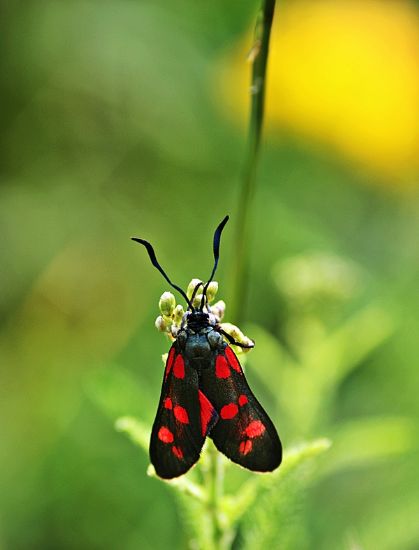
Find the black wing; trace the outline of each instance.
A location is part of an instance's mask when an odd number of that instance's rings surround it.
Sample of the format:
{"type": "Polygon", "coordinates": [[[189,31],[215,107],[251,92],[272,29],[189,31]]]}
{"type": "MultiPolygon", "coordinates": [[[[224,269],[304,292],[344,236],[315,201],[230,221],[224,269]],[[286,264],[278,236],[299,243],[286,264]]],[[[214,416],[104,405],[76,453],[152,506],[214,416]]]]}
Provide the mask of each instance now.
{"type": "Polygon", "coordinates": [[[207,433],[217,419],[215,410],[199,389],[197,371],[193,369],[177,347],[175,341],[169,352],[162,387],[160,400],[151,435],[150,446],[150,459],[158,475],[163,478],[168,479],[179,476],[187,472],[198,460],[207,433]]]}
{"type": "Polygon", "coordinates": [[[282,459],[282,446],[276,430],[271,420],[250,389],[248,385],[239,362],[231,348],[228,346],[223,350],[216,355],[213,368],[203,369],[201,373],[200,388],[215,408],[219,416],[218,422],[214,425],[209,434],[218,449],[233,461],[248,469],[261,472],[273,470],[278,467],[282,459]]]}

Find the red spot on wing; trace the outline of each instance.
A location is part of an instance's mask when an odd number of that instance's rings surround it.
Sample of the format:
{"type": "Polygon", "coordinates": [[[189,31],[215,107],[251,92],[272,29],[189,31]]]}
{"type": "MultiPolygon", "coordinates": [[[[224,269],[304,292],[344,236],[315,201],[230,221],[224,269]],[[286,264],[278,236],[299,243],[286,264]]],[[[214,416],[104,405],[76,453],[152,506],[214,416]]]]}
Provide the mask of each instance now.
{"type": "Polygon", "coordinates": [[[171,399],[172,398],[168,397],[164,399],[164,407],[167,409],[171,409],[173,408],[173,404],[171,399]]]}
{"type": "Polygon", "coordinates": [[[228,378],[230,375],[230,369],[228,365],[227,361],[224,355],[218,355],[216,359],[215,369],[215,373],[217,378],[228,378]]]}
{"type": "Polygon", "coordinates": [[[177,405],[176,405],[173,410],[175,418],[180,422],[185,424],[189,424],[189,419],[188,414],[185,408],[181,406],[177,405]]]}
{"type": "Polygon", "coordinates": [[[183,379],[185,376],[184,360],[181,354],[178,354],[174,363],[173,372],[175,377],[178,378],[183,379]]]}
{"type": "Polygon", "coordinates": [[[264,425],[261,421],[257,420],[253,421],[247,426],[245,430],[245,434],[250,438],[254,438],[259,436],[263,434],[265,430],[265,426],[264,425]]]}
{"type": "Polygon", "coordinates": [[[221,408],[220,415],[222,419],[231,419],[235,417],[237,415],[238,411],[238,407],[235,403],[231,403],[227,405],[226,405],[221,408]]]}
{"type": "Polygon", "coordinates": [[[175,349],[176,348],[172,347],[169,352],[169,353],[166,365],[165,373],[165,377],[166,379],[169,374],[173,365],[173,362],[175,353],[175,349]]]}
{"type": "Polygon", "coordinates": [[[173,454],[179,459],[183,458],[183,453],[180,447],[174,446],[173,445],[172,450],[173,454]]]}
{"type": "Polygon", "coordinates": [[[237,358],[232,350],[228,345],[225,349],[225,353],[227,357],[230,366],[235,370],[240,373],[242,373],[242,370],[239,362],[237,358]]]}
{"type": "Polygon", "coordinates": [[[246,395],[242,394],[239,397],[238,402],[240,406],[244,406],[247,402],[248,404],[248,399],[246,395]]]}
{"type": "Polygon", "coordinates": [[[215,414],[215,410],[213,406],[206,396],[199,390],[198,392],[200,407],[200,411],[201,427],[202,435],[204,436],[208,433],[209,425],[215,414]]]}
{"type": "Polygon", "coordinates": [[[248,440],[247,440],[240,442],[239,449],[240,453],[241,453],[244,455],[248,454],[252,449],[253,443],[252,445],[252,441],[248,440]]]}
{"type": "Polygon", "coordinates": [[[174,437],[172,432],[166,427],[161,427],[158,433],[158,438],[164,443],[171,443],[174,441],[174,437]]]}

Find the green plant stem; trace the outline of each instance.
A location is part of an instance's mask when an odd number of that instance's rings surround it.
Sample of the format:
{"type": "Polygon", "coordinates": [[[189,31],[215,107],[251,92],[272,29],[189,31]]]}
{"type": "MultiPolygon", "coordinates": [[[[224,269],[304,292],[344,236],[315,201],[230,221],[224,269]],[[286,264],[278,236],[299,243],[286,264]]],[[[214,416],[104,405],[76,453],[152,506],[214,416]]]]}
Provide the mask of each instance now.
{"type": "Polygon", "coordinates": [[[248,259],[250,228],[250,216],[255,187],[256,175],[264,117],[266,74],[271,30],[275,7],[275,0],[262,0],[262,5],[255,31],[255,43],[251,53],[253,59],[251,83],[251,99],[247,149],[243,170],[241,192],[238,204],[238,210],[235,245],[236,249],[232,280],[233,288],[231,304],[231,318],[234,323],[240,323],[243,319],[245,300],[248,282],[248,259]]]}

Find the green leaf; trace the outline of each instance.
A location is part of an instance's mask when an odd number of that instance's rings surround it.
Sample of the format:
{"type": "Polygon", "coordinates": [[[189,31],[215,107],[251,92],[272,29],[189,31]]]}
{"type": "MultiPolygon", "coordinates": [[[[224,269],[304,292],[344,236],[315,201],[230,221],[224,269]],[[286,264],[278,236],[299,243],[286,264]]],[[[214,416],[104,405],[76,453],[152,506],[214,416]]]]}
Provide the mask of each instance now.
{"type": "Polygon", "coordinates": [[[312,347],[303,364],[308,370],[315,371],[316,377],[327,380],[329,387],[335,387],[373,351],[379,347],[394,331],[396,327],[396,322],[385,309],[374,305],[370,305],[358,312],[316,346],[312,347]]]}
{"type": "Polygon", "coordinates": [[[327,474],[334,473],[341,469],[367,466],[376,461],[401,455],[414,447],[417,443],[418,430],[413,420],[405,417],[377,417],[351,421],[341,425],[333,432],[333,447],[323,463],[322,473],[327,474]]]}

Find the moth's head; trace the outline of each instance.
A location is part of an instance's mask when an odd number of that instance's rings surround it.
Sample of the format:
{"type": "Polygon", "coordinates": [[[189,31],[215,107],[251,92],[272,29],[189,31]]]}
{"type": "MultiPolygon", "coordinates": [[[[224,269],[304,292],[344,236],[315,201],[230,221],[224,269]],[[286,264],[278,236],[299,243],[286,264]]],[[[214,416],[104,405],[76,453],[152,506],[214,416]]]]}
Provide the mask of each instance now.
{"type": "Polygon", "coordinates": [[[196,324],[194,323],[203,324],[209,324],[209,314],[203,311],[199,310],[194,310],[196,311],[190,311],[186,312],[184,318],[188,324],[196,324]]]}

